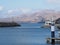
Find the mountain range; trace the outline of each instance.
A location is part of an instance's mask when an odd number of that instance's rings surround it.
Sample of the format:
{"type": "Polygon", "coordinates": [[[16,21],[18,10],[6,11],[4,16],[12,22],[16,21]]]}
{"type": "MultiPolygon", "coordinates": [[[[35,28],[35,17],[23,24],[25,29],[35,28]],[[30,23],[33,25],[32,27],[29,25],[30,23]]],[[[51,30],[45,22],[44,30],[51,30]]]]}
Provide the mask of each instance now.
{"type": "Polygon", "coordinates": [[[0,18],[0,22],[12,22],[10,21],[14,22],[12,21],[17,22],[23,23],[21,22],[26,23],[28,22],[31,23],[44,22],[46,20],[51,20],[52,16],[54,19],[54,20],[58,18],[60,18],[60,11],[52,10],[51,10],[45,9],[47,10],[42,10],[36,11],[32,13],[21,14],[21,15],[10,17],[4,18],[0,18]]]}

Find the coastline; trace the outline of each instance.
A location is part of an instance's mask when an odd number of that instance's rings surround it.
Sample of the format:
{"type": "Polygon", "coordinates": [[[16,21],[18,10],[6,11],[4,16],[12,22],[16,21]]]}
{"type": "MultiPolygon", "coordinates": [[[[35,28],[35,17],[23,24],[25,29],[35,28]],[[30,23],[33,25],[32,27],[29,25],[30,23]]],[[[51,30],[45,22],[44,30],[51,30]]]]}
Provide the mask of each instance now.
{"type": "Polygon", "coordinates": [[[13,22],[0,22],[0,27],[10,27],[21,26],[20,24],[13,22]]]}

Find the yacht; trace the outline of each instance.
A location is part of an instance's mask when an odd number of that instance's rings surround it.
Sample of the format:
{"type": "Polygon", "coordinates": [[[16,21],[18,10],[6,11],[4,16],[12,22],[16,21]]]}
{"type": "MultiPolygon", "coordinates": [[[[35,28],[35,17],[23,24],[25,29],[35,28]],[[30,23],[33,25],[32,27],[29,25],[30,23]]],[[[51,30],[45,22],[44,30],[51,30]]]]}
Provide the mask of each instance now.
{"type": "Polygon", "coordinates": [[[47,28],[51,26],[51,21],[50,20],[46,20],[43,26],[41,27],[45,28],[46,27],[47,28]]]}

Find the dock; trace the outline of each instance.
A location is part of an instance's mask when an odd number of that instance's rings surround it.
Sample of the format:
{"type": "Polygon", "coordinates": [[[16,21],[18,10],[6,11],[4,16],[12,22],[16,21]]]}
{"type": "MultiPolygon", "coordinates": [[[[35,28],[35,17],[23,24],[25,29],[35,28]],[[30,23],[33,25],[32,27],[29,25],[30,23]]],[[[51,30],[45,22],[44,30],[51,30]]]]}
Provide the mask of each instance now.
{"type": "Polygon", "coordinates": [[[54,39],[55,40],[55,44],[60,44],[60,38],[47,38],[46,40],[47,44],[51,44],[51,40],[54,39]]]}

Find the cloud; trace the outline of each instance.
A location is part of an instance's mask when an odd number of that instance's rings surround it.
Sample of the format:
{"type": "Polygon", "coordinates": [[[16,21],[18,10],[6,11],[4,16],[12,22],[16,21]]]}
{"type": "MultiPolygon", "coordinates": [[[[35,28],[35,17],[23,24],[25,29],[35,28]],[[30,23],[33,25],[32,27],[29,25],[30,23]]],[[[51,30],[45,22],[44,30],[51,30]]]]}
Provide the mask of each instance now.
{"type": "Polygon", "coordinates": [[[49,3],[60,3],[60,0],[45,0],[49,3]]]}
{"type": "Polygon", "coordinates": [[[10,14],[14,12],[14,10],[8,10],[8,14],[10,14]]]}
{"type": "Polygon", "coordinates": [[[8,10],[8,14],[13,14],[11,15],[16,14],[24,14],[28,13],[32,11],[32,9],[26,8],[19,8],[12,10],[8,10]]]}
{"type": "Polygon", "coordinates": [[[3,9],[3,6],[0,6],[0,11],[4,10],[3,9]]]}
{"type": "Polygon", "coordinates": [[[21,13],[28,13],[32,11],[32,9],[26,8],[21,8],[19,9],[23,12],[21,13]]]}
{"type": "Polygon", "coordinates": [[[17,9],[13,9],[15,10],[10,9],[12,10],[8,10],[8,14],[10,14],[20,11],[17,9]]]}

